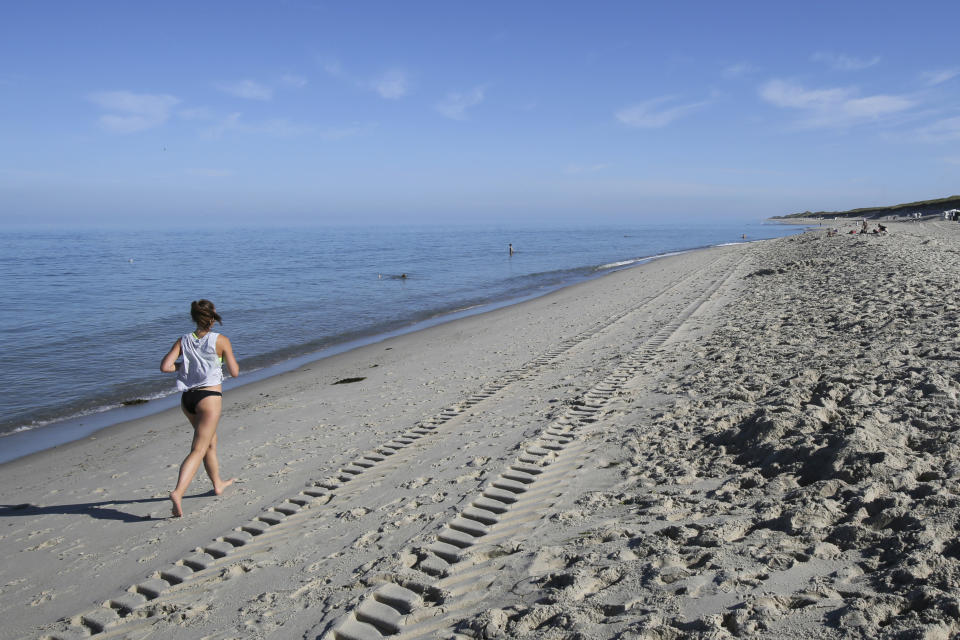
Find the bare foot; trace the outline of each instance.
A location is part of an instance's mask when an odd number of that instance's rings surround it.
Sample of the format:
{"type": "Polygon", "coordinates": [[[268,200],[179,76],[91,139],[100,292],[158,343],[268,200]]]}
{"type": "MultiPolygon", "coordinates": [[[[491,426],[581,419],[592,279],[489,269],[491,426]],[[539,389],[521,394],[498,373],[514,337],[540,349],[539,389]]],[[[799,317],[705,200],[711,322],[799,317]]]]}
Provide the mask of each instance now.
{"type": "Polygon", "coordinates": [[[182,517],[183,513],[181,503],[181,498],[177,496],[172,492],[169,495],[172,505],[172,517],[182,517]]]}
{"type": "Polygon", "coordinates": [[[229,486],[233,484],[238,478],[232,478],[226,481],[225,481],[218,485],[214,485],[214,493],[217,495],[221,495],[224,489],[229,486]]]}

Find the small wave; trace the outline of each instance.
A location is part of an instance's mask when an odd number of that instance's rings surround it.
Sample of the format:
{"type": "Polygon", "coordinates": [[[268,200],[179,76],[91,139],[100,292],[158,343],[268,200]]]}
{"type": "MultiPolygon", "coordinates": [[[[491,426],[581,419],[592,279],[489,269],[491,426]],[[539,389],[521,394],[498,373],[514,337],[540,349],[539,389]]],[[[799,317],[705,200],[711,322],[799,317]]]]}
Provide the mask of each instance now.
{"type": "Polygon", "coordinates": [[[476,303],[464,306],[438,312],[431,316],[433,318],[437,318],[449,315],[463,313],[486,306],[487,303],[476,303]]]}
{"type": "Polygon", "coordinates": [[[690,250],[682,250],[680,251],[675,251],[655,254],[650,256],[635,258],[601,265],[593,268],[594,273],[628,266],[634,266],[646,263],[661,258],[687,253],[690,250]]]}
{"type": "MultiPolygon", "coordinates": [[[[109,411],[127,406],[130,401],[121,401],[97,406],[79,411],[72,414],[33,421],[28,424],[17,426],[12,429],[0,433],[0,438],[14,434],[37,429],[52,424],[65,422],[103,413],[109,411]]],[[[143,400],[150,401],[162,399],[176,392],[174,391],[165,391],[145,395],[138,398],[143,400]]]]}
{"type": "Polygon", "coordinates": [[[29,426],[25,425],[16,428],[9,432],[0,434],[0,438],[1,437],[12,434],[30,430],[42,425],[29,426]]]}
{"type": "Polygon", "coordinates": [[[596,271],[601,271],[615,268],[620,267],[632,265],[642,261],[647,260],[647,258],[639,258],[633,259],[620,261],[606,264],[598,266],[593,269],[596,271]]]}
{"type": "Polygon", "coordinates": [[[101,413],[122,407],[122,403],[114,403],[83,410],[72,414],[46,419],[35,420],[28,424],[19,426],[0,434],[0,438],[14,434],[37,429],[51,424],[74,420],[88,416],[101,413]]]}

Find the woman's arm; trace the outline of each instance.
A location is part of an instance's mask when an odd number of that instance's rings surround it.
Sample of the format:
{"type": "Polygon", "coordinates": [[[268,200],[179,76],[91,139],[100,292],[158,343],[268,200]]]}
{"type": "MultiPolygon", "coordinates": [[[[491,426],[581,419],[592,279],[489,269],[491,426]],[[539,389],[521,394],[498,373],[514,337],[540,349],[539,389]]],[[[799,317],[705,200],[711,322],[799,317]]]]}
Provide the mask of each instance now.
{"type": "Polygon", "coordinates": [[[171,348],[170,350],[162,360],[160,370],[165,373],[169,373],[176,372],[179,367],[179,363],[175,362],[180,355],[181,351],[180,340],[178,339],[171,348]]]}
{"type": "Polygon", "coordinates": [[[239,367],[233,352],[230,340],[225,336],[220,334],[217,338],[216,348],[219,356],[222,357],[227,366],[228,371],[233,378],[239,377],[239,367]]]}

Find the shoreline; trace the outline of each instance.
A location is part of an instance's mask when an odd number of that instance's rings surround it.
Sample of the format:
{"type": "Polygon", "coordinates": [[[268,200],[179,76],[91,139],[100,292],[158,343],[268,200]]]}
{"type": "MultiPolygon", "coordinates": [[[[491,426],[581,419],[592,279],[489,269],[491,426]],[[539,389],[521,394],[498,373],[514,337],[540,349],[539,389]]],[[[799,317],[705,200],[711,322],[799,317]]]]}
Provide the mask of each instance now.
{"type": "MultiPolygon", "coordinates": [[[[322,349],[293,356],[281,361],[255,369],[237,379],[225,378],[223,390],[227,391],[283,374],[329,357],[450,322],[527,302],[554,292],[598,279],[620,271],[631,269],[667,257],[719,247],[767,241],[748,239],[742,242],[730,242],[665,252],[649,256],[629,259],[629,264],[613,263],[596,268],[594,273],[564,284],[555,285],[517,297],[486,302],[469,308],[449,311],[390,330],[333,344],[322,349]]],[[[113,426],[151,416],[178,406],[179,393],[172,391],[164,395],[147,399],[138,398],[127,401],[121,405],[68,417],[32,427],[22,427],[0,436],[0,465],[39,452],[85,438],[113,426]]]]}
{"type": "Polygon", "coordinates": [[[882,222],[890,222],[902,224],[912,224],[936,221],[945,221],[941,214],[925,214],[918,218],[911,218],[907,216],[887,215],[841,216],[837,217],[773,218],[768,218],[767,221],[773,224],[792,225],[802,225],[817,228],[822,227],[825,223],[835,225],[857,225],[867,220],[873,223],[882,222]]]}
{"type": "MultiPolygon", "coordinates": [[[[417,458],[424,449],[413,444],[391,455],[382,472],[392,476],[356,485],[362,491],[373,491],[361,505],[337,507],[337,497],[308,535],[313,550],[317,532],[336,526],[330,542],[346,544],[345,553],[314,550],[331,559],[300,560],[290,567],[332,562],[343,567],[364,564],[375,547],[360,539],[377,528],[362,515],[389,513],[390,502],[402,511],[386,528],[392,540],[410,536],[460,503],[459,491],[473,490],[512,457],[511,447],[530,438],[547,413],[570,404],[603,376],[604,361],[620,358],[641,326],[657,331],[671,315],[692,303],[714,279],[702,277],[716,264],[731,264],[752,245],[732,245],[671,256],[552,292],[536,299],[364,346],[234,390],[227,395],[219,432],[221,470],[241,479],[220,497],[211,498],[202,472],[194,481],[184,500],[185,518],[170,520],[168,493],[190,441],[190,427],[176,408],[106,428],[96,434],[0,465],[0,515],[8,525],[0,538],[0,551],[8,561],[0,569],[0,613],[7,621],[0,638],[58,634],[56,620],[79,620],[94,603],[112,601],[165,568],[223,535],[295,498],[304,486],[314,493],[327,490],[361,452],[409,441],[401,435],[444,423],[449,431],[433,439],[426,460],[417,458]],[[355,384],[333,385],[338,379],[365,377],[355,384]]],[[[258,561],[251,559],[254,580],[237,582],[263,592],[258,561]]],[[[182,602],[168,611],[193,609],[196,603],[182,602]]],[[[168,619],[164,614],[146,619],[152,624],[168,619]]],[[[289,540],[302,545],[299,533],[289,540]]]]}
{"type": "Polygon", "coordinates": [[[823,229],[761,243],[716,247],[650,262],[525,302],[346,352],[229,392],[219,431],[221,468],[240,480],[217,498],[200,475],[184,497],[185,518],[170,520],[168,492],[191,437],[185,419],[174,409],[0,466],[0,593],[1,637],[162,637],[177,640],[215,635],[313,638],[378,637],[380,627],[409,637],[553,639],[560,637],[747,637],[765,640],[867,637],[952,637],[960,632],[960,443],[956,438],[960,415],[960,343],[948,328],[960,321],[956,224],[891,224],[887,235],[828,235],[823,229]]]}

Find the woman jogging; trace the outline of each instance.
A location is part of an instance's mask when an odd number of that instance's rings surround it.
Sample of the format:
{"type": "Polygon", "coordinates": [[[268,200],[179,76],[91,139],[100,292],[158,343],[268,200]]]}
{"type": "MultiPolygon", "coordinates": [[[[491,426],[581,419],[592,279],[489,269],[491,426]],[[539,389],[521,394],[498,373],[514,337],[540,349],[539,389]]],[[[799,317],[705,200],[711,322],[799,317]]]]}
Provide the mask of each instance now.
{"type": "Polygon", "coordinates": [[[182,391],[181,408],[194,429],[191,451],[181,464],[177,485],[170,495],[173,517],[183,516],[181,501],[186,490],[202,463],[213,485],[215,495],[220,495],[236,478],[221,481],[216,451],[217,437],[216,431],[222,410],[222,363],[226,363],[230,376],[239,376],[239,369],[228,337],[211,331],[215,322],[223,323],[212,302],[201,299],[191,303],[191,316],[196,325],[196,330],[179,338],[162,360],[161,371],[167,373],[177,372],[177,388],[182,391]]]}

